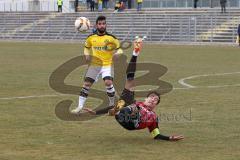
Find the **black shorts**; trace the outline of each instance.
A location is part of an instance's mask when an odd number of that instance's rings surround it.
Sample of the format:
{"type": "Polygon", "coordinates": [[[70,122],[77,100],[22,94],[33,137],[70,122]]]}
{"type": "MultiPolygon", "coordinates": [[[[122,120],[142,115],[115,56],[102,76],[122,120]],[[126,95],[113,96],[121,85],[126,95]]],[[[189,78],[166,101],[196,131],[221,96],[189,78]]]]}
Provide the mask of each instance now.
{"type": "Polygon", "coordinates": [[[139,116],[138,113],[137,113],[133,115],[132,112],[131,105],[135,105],[134,92],[126,89],[124,89],[122,93],[118,102],[118,105],[123,105],[122,107],[124,108],[120,109],[120,110],[119,114],[115,115],[115,117],[119,124],[126,129],[131,130],[133,130],[137,128],[139,120],[139,116]]]}

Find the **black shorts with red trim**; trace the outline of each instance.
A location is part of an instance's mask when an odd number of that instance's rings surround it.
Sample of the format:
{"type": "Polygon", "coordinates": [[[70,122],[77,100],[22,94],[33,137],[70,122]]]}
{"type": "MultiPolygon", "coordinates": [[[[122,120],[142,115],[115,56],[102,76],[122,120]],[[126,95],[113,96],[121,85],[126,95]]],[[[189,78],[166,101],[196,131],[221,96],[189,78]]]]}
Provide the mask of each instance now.
{"type": "Polygon", "coordinates": [[[127,89],[124,89],[122,93],[118,102],[119,103],[123,106],[122,107],[117,115],[115,115],[115,117],[119,124],[126,129],[130,130],[134,130],[138,127],[139,119],[139,112],[133,113],[133,111],[131,105],[135,105],[134,92],[127,89]]]}

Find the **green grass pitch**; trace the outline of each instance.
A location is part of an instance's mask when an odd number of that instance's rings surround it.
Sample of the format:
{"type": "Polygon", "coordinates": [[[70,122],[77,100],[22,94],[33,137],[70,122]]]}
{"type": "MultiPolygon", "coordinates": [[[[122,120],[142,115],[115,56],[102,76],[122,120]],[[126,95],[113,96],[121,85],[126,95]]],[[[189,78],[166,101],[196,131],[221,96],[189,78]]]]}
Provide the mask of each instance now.
{"type": "MultiPolygon", "coordinates": [[[[167,67],[169,71],[161,79],[171,83],[174,88],[171,92],[162,96],[162,100],[156,111],[160,118],[160,130],[162,134],[181,134],[185,135],[185,140],[177,142],[153,141],[147,130],[135,131],[128,131],[119,126],[113,117],[103,116],[87,121],[63,121],[57,118],[54,111],[56,104],[62,100],[69,99],[74,101],[72,108],[76,106],[78,97],[74,95],[59,95],[49,87],[48,80],[51,73],[60,65],[72,58],[82,54],[83,48],[81,44],[43,43],[0,42],[0,49],[0,160],[94,160],[133,159],[190,160],[237,160],[240,156],[240,108],[239,104],[240,100],[240,49],[236,47],[206,46],[181,46],[159,45],[145,45],[142,54],[139,58],[139,62],[151,62],[158,63],[167,67]],[[184,82],[195,87],[187,89],[178,82],[182,78],[200,75],[193,78],[186,79],[184,82]]],[[[80,68],[73,71],[66,80],[66,83],[78,86],[82,84],[84,68],[80,68]]],[[[88,106],[98,105],[99,100],[90,98],[87,102],[88,106]]],[[[99,81],[93,88],[104,89],[102,81],[99,81]]],[[[127,49],[124,53],[130,57],[132,49],[127,49]]]]}

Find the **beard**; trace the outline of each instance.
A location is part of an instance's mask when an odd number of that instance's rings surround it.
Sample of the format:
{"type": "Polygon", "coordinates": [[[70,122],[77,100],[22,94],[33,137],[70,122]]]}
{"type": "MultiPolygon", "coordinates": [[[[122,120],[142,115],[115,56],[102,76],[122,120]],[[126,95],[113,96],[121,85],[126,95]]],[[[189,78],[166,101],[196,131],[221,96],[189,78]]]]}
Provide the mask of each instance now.
{"type": "Polygon", "coordinates": [[[101,29],[97,28],[97,31],[101,34],[105,33],[106,29],[107,28],[99,28],[101,29]]]}

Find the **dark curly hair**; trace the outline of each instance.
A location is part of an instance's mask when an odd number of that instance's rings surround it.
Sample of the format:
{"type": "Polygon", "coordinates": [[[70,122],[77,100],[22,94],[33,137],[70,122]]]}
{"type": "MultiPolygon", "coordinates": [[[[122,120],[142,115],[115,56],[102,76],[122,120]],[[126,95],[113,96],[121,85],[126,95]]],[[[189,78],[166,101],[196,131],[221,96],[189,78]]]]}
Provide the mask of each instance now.
{"type": "Polygon", "coordinates": [[[150,95],[154,95],[158,96],[159,99],[157,103],[158,105],[160,102],[160,94],[158,92],[154,91],[150,91],[147,95],[148,98],[150,95]]]}
{"type": "Polygon", "coordinates": [[[101,21],[105,20],[106,22],[106,17],[104,16],[98,16],[96,20],[96,24],[99,22],[97,21],[101,21]]]}

